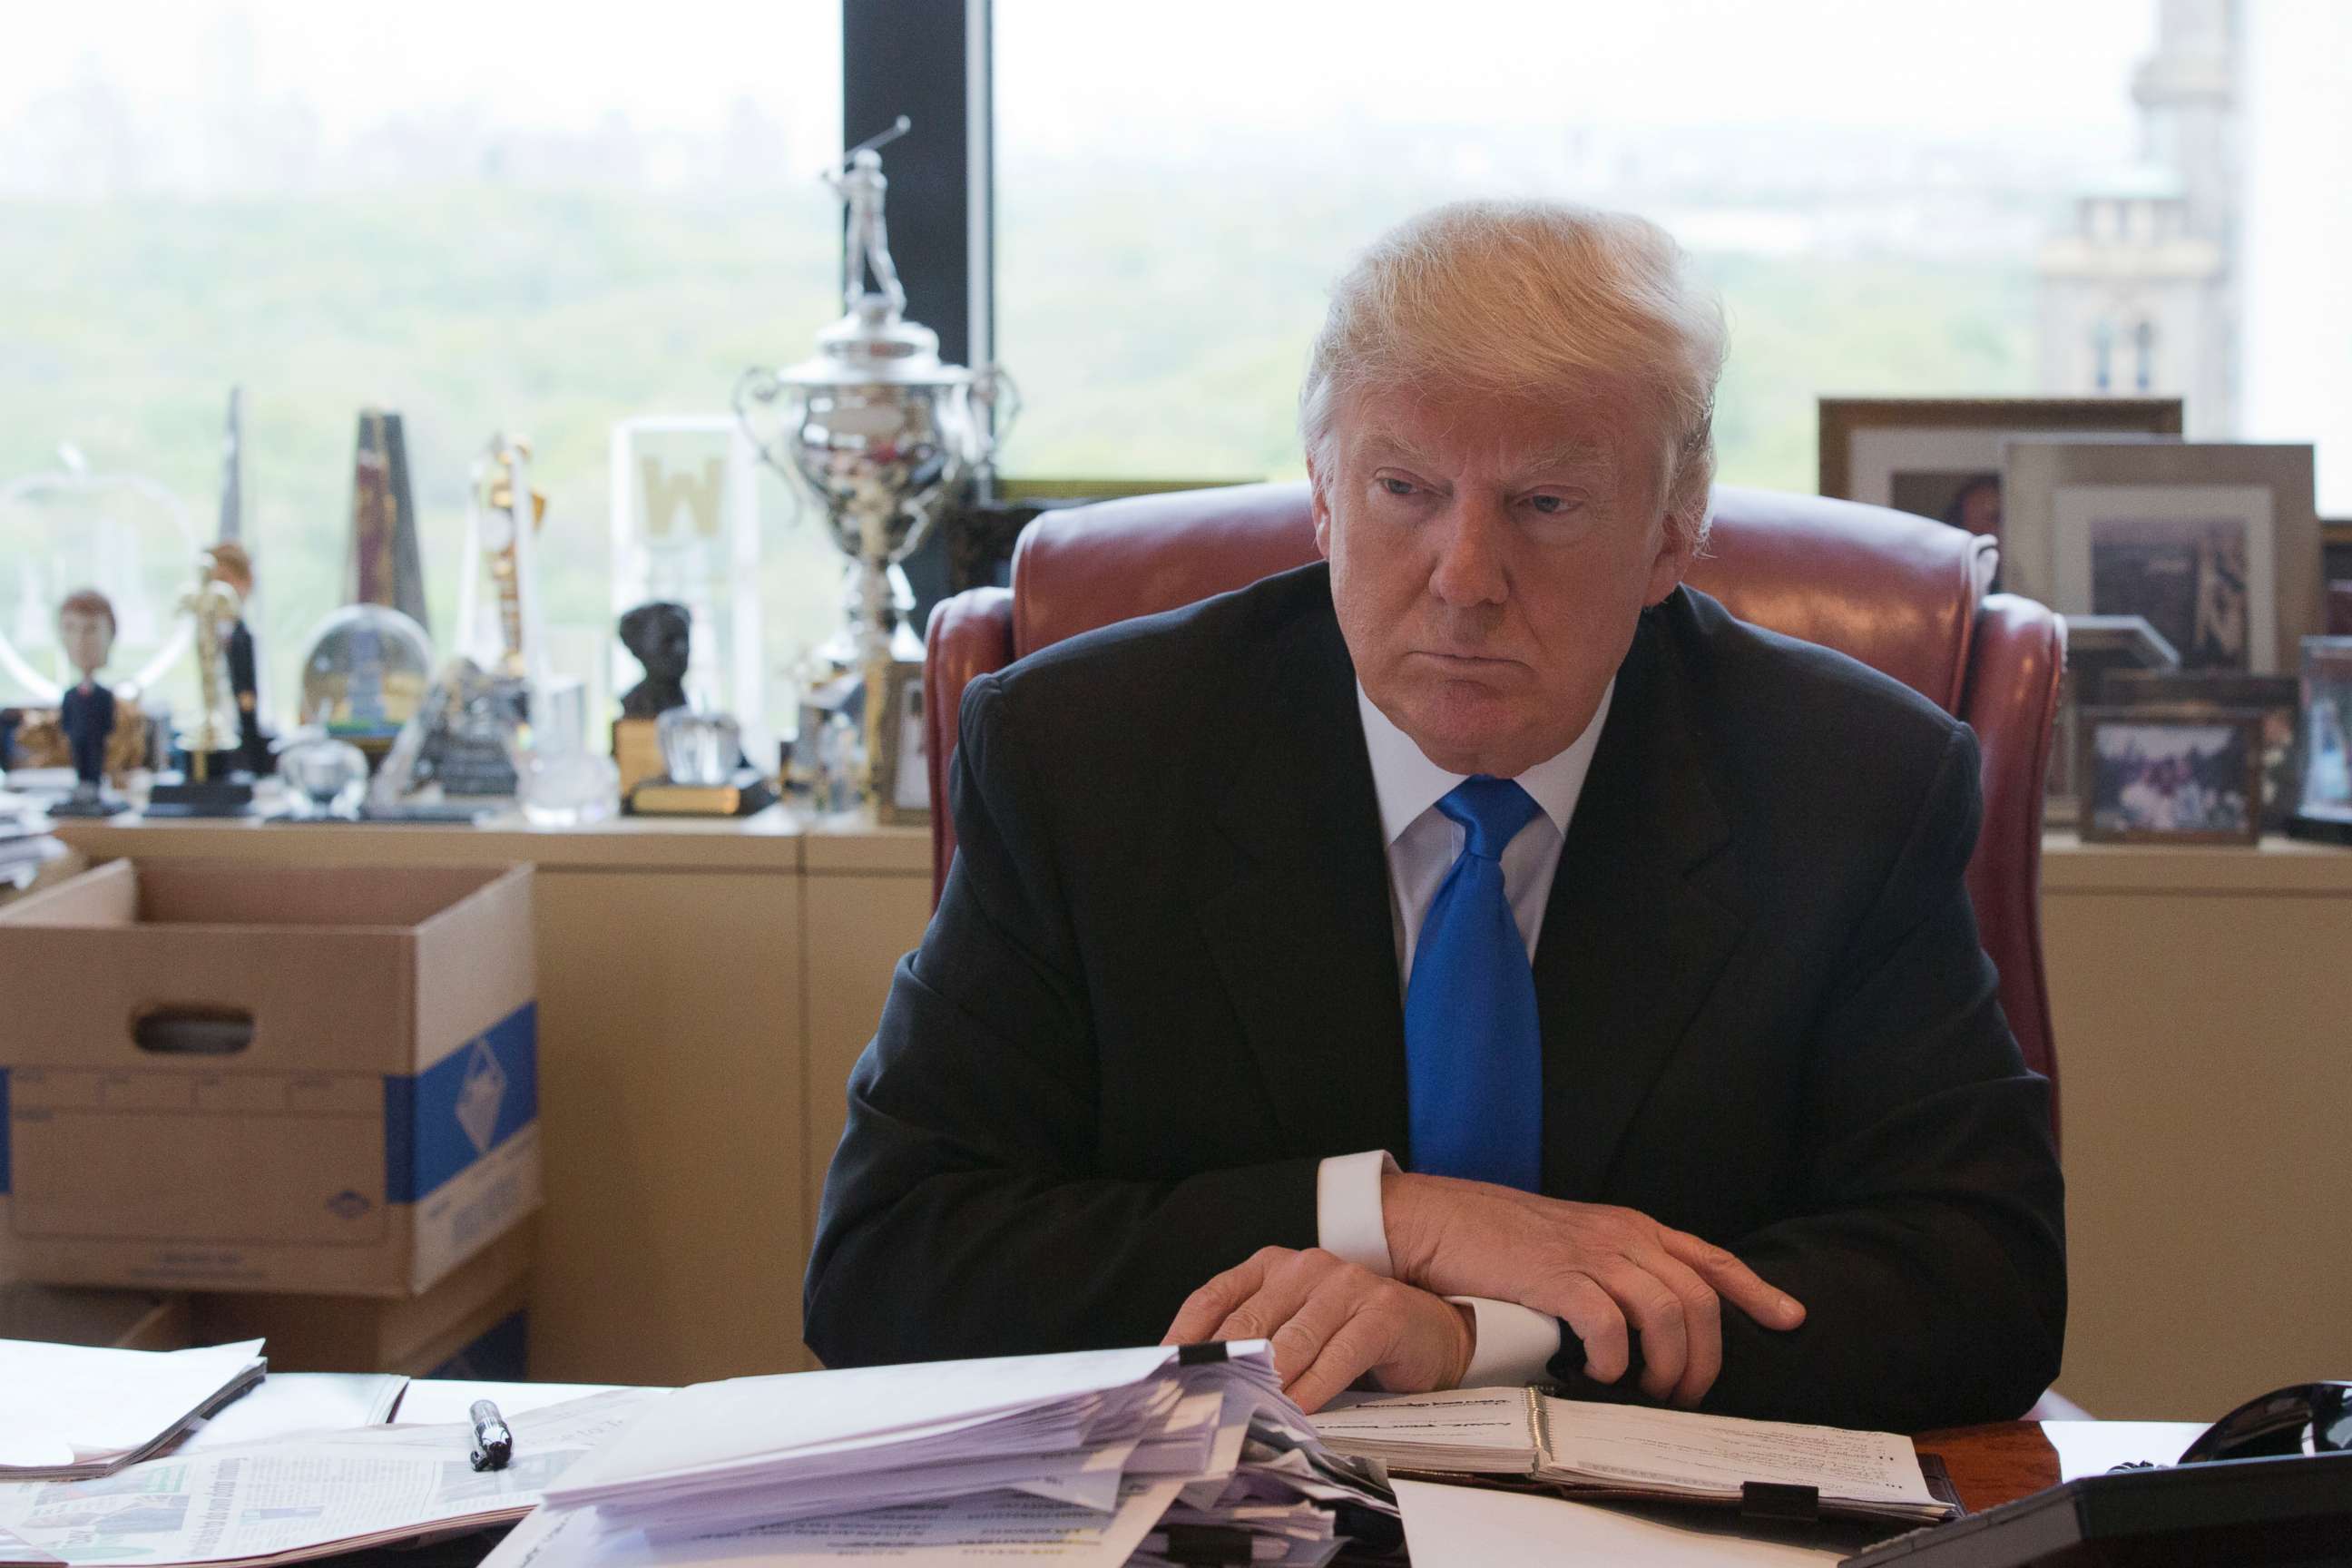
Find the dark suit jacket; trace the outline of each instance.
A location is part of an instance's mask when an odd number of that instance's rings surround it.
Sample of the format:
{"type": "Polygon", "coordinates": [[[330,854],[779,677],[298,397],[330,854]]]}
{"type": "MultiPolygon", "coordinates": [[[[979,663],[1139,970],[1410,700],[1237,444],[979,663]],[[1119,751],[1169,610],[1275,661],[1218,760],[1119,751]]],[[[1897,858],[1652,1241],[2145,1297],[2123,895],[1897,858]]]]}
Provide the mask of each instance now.
{"type": "MultiPolygon", "coordinates": [[[[831,1365],[1154,1342],[1190,1290],[1264,1245],[1314,1246],[1318,1160],[1382,1147],[1410,1164],[1402,1013],[1383,840],[1346,649],[1319,564],[1184,609],[1072,639],[972,682],[964,702],[952,796],[961,847],[923,945],[899,964],[877,1034],[850,1079],[848,1124],[830,1173],[804,1298],[807,1342],[831,1365]]],[[[1722,1412],[1905,1429],[2019,1415],[2055,1374],[2064,1313],[2062,1199],[2044,1080],[2026,1069],[2000,1011],[1962,880],[1981,811],[1973,734],[1922,698],[1843,656],[1749,627],[1687,588],[1643,616],[1563,848],[1533,964],[1544,1036],[1545,1193],[1629,1206],[1728,1247],[1810,1308],[1802,1329],[1777,1335],[1727,1309],[1725,1367],[1706,1405],[1722,1412]]],[[[1572,1336],[1554,1372],[1581,1364],[1572,1336]]]]}

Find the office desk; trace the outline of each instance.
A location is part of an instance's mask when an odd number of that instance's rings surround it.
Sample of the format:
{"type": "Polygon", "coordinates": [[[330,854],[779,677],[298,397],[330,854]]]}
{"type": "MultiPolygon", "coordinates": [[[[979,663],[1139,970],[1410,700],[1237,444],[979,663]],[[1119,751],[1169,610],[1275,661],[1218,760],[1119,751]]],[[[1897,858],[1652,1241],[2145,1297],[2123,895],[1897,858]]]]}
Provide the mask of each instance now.
{"type": "MultiPolygon", "coordinates": [[[[2203,1428],[2196,1423],[2139,1422],[2011,1422],[1924,1433],[1916,1439],[1920,1451],[1941,1455],[1966,1507],[1979,1512],[2066,1480],[2100,1473],[2126,1460],[2171,1461],[2203,1428]]],[[[420,1549],[379,1549],[331,1560],[357,1568],[474,1568],[503,1531],[436,1542],[420,1549]]],[[[513,1385],[415,1384],[411,1389],[430,1391],[435,1410],[458,1408],[477,1391],[511,1395],[513,1385]]],[[[517,1410],[539,1401],[515,1400],[517,1410]]]]}
{"type": "Polygon", "coordinates": [[[2172,1462],[2204,1428],[2198,1423],[2054,1421],[1999,1423],[1923,1433],[1914,1440],[1919,1451],[1941,1456],[1965,1507],[1979,1512],[2065,1481],[2102,1473],[2126,1461],[2172,1462]]]}

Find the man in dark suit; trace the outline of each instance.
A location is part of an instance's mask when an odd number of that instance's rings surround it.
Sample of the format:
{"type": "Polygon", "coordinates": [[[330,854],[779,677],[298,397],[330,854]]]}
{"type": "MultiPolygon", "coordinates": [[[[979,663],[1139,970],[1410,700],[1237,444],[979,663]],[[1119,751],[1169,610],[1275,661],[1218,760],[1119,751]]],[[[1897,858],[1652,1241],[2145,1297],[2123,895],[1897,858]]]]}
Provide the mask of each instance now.
{"type": "Polygon", "coordinates": [[[832,1364],[1265,1334],[1292,1393],[1311,1408],[1358,1380],[1402,1390],[1553,1376],[1578,1391],[1764,1416],[1906,1428],[2019,1415],[2055,1373],[2064,1309],[2062,1201],[2043,1081],[2023,1068],[1962,884],[1980,812],[1973,736],[1927,701],[1843,657],[1743,626],[1680,580],[1704,540],[1721,326],[1664,235],[1638,220],[1546,205],[1464,204],[1417,218],[1379,243],[1339,286],[1301,399],[1321,565],[1048,648],[969,689],[952,784],[960,851],[924,944],[900,964],[877,1036],[856,1068],[807,1280],[807,1340],[832,1364]]]}

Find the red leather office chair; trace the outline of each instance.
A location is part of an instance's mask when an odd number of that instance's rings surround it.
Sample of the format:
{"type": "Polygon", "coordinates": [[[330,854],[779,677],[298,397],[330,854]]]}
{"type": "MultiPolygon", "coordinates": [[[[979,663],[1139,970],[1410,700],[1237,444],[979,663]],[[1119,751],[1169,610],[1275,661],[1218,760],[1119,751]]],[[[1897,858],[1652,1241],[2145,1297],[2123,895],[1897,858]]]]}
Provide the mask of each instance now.
{"type": "MultiPolygon", "coordinates": [[[[1994,566],[1994,542],[1899,512],[1821,498],[1717,487],[1712,542],[1688,579],[1746,621],[1843,651],[1907,684],[1973,726],[1982,749],[1984,823],[1968,879],[1984,944],[1999,968],[2001,1003],[2029,1065],[2052,1079],[2054,1130],[2056,1071],[2037,913],[2042,804],[2064,642],[2063,621],[2037,602],[1986,592],[1994,566]]],[[[972,677],[1084,630],[1188,604],[1316,559],[1306,485],[1284,484],[1181,492],[1109,501],[1041,516],[1025,530],[1013,554],[1011,589],[972,589],[941,604],[929,620],[923,697],[933,814],[935,901],[955,847],[954,826],[946,807],[946,778],[964,688],[972,677]]]]}

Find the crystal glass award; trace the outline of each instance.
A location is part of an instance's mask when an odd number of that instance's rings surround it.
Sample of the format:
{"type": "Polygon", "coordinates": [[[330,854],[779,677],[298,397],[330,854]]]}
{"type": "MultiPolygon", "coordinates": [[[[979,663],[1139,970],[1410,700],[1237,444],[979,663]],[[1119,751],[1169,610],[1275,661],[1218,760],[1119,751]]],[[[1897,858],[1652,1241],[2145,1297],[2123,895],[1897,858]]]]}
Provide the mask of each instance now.
{"type": "Polygon", "coordinates": [[[365,757],[356,747],[317,732],[290,741],[278,752],[278,770],[297,816],[312,818],[355,816],[365,795],[369,774],[365,757]]]}

